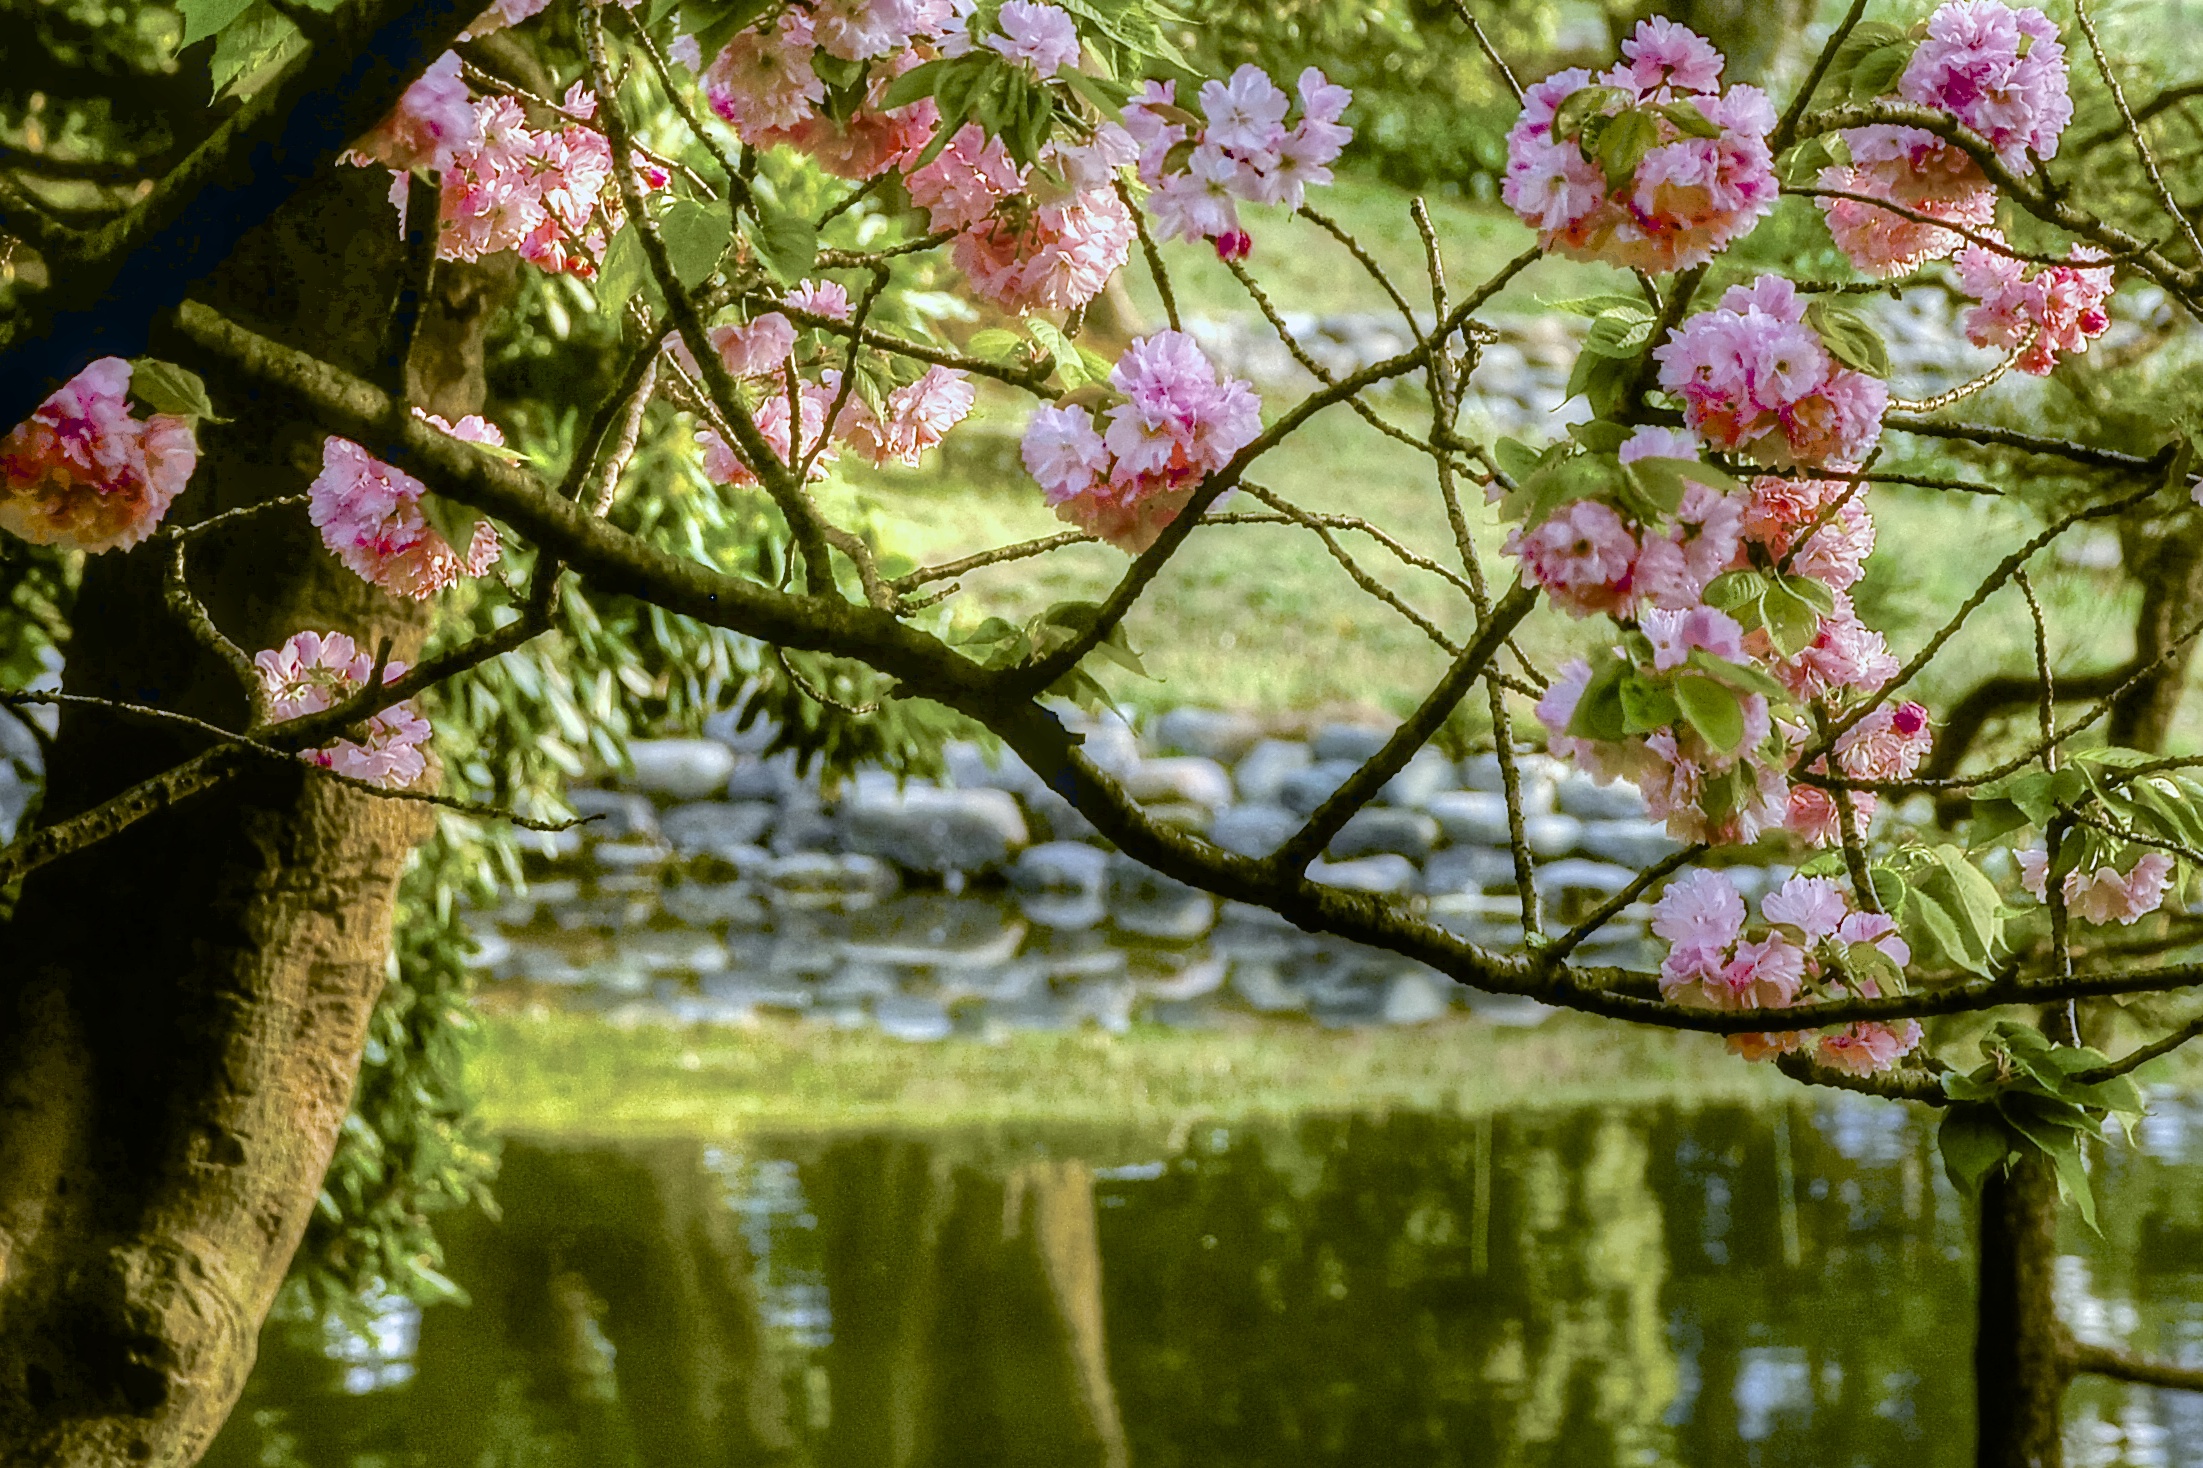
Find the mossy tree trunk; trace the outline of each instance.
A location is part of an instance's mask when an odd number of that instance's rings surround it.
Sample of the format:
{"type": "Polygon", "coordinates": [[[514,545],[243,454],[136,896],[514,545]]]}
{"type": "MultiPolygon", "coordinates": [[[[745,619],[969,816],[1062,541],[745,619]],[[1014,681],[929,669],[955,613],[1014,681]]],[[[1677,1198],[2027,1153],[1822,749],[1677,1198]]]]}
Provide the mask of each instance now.
{"type": "MultiPolygon", "coordinates": [[[[347,1111],[369,1017],[385,976],[395,887],[410,850],[427,832],[425,808],[348,791],[281,761],[34,874],[0,940],[0,1464],[190,1464],[223,1421],[252,1367],[258,1330],[291,1261],[347,1111]]],[[[302,193],[194,293],[263,331],[360,372],[381,375],[401,251],[380,171],[341,169],[302,193]]],[[[298,630],[344,631],[369,648],[389,636],[398,659],[415,655],[427,625],[424,610],[377,594],[324,553],[302,515],[254,516],[194,547],[192,584],[218,624],[246,652],[277,645],[298,630]]],[[[234,725],[244,704],[230,671],[191,640],[163,605],[160,546],[88,561],[65,676],[69,691],[156,704],[234,725]]],[[[298,492],[318,464],[321,436],[287,403],[215,387],[236,421],[203,429],[203,457],[178,521],[298,492]]],[[[187,735],[74,710],[65,718],[49,772],[48,815],[80,811],[193,751],[187,735]]],[[[435,370],[441,408],[479,407],[480,379],[461,365],[435,370]]]]}

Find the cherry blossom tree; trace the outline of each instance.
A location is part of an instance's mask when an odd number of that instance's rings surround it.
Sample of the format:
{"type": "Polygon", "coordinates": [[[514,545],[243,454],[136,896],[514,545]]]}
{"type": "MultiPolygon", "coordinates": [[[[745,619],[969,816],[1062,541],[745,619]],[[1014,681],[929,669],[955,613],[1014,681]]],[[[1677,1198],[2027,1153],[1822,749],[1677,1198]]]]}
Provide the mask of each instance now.
{"type": "MultiPolygon", "coordinates": [[[[1796,1080],[1939,1108],[1950,1175],[1980,1206],[1979,1462],[2055,1463],[2061,1391],[2076,1371],[2199,1389],[2203,1375],[2073,1341],[2048,1285],[2060,1196],[2092,1218],[2084,1140],[2143,1108],[2131,1073],[2203,1030],[2142,997],[2190,988],[2188,888],[2203,858],[2198,761],[2101,736],[2118,700],[2185,655],[2203,622],[2177,624],[2071,718],[2028,565],[2076,526],[2126,516],[2178,517],[2199,493],[2185,432],[2105,444],[1995,422],[1990,389],[2103,351],[2120,291],[2151,292],[2176,323],[2203,309],[2203,246],[2173,184],[2084,7],[2072,35],[2032,8],[1947,0],[1909,29],[1847,13],[1781,107],[1681,24],[1647,19],[1606,69],[1518,81],[1469,8],[1444,39],[1481,48],[1521,103],[1500,192],[1538,244],[1459,294],[1428,211],[1413,211],[1429,266],[1413,295],[1315,205],[1351,135],[1350,97],[1320,70],[1200,77],[1141,0],[767,0],[658,4],[346,0],[330,9],[208,0],[184,7],[231,102],[200,142],[114,218],[80,228],[23,185],[0,186],[0,221],[44,285],[17,292],[0,393],[0,531],[49,555],[76,598],[62,686],[0,691],[0,707],[61,712],[39,816],[0,855],[15,904],[0,941],[0,1440],[12,1462],[189,1462],[227,1412],[338,1144],[392,942],[392,896],[411,847],[560,822],[490,768],[528,744],[468,699],[561,636],[585,659],[609,598],[662,618],[667,689],[741,637],[784,674],[765,686],[847,740],[904,741],[920,704],[995,736],[1122,850],[1175,880],[1428,965],[1466,985],[1620,1021],[1711,1033],[1796,1080]],[[1060,704],[1104,697],[1108,663],[1136,665],[1127,621],[1190,539],[1255,524],[1316,534],[1382,614],[1406,616],[1448,661],[1383,745],[1270,854],[1237,855],[1153,816],[1083,749],[1060,704]],[[1474,697],[1504,781],[1525,948],[1482,948],[1406,900],[1332,881],[1332,839],[1474,697]],[[814,491],[840,459],[914,467],[973,411],[981,388],[1022,399],[1029,489],[1069,530],[904,570],[814,491]],[[1857,605],[1880,485],[2014,498],[2050,465],[2082,482],[1904,657],[1857,605]],[[1590,410],[1543,443],[1475,439],[1462,426],[1493,297],[1545,252],[1615,267],[1613,292],[1565,304],[1587,323],[1570,389],[1590,410]],[[1564,930],[1549,922],[1526,832],[1521,760],[1539,747],[1602,781],[1632,781],[1683,847],[1564,930]],[[591,302],[617,347],[518,450],[484,398],[478,299],[520,270],[591,302]],[[1351,414],[1419,455],[1453,543],[1429,555],[1365,519],[1314,514],[1259,483],[1260,467],[1324,413],[1351,414]],[[1270,210],[1334,245],[1397,306],[1410,347],[1343,376],[1310,357],[1266,292],[1243,210],[1270,210]],[[2018,599],[2035,627],[2037,728],[1988,765],[1937,764],[1937,712],[1908,692],[1991,599],[2018,599]],[[1208,243],[1316,383],[1270,403],[1209,358],[1181,318],[1159,239],[1208,243]],[[1933,276],[1997,367],[1954,390],[1910,400],[1858,298],[1933,276]],[[1109,595],[1014,624],[954,595],[972,570],[1066,552],[1126,558],[1109,595]],[[1785,195],[1812,202],[1853,271],[1840,280],[1738,260],[1785,195]],[[1168,323],[1102,353],[1087,311],[1126,269],[1149,273],[1168,323]],[[1642,899],[1669,951],[1656,973],[1583,964],[1578,950],[1642,899]],[[2114,179],[2062,167],[2083,84],[2131,165],[2114,179]],[[999,323],[970,331],[908,310],[904,272],[921,262],[999,323]],[[1447,584],[1442,618],[1411,607],[1346,547],[1351,536],[1447,584]],[[1584,656],[1543,669],[1514,636],[1542,608],[1577,629],[1584,656]],[[1987,477],[1924,476],[1880,467],[1896,439],[1934,443],[1987,477]],[[1753,909],[1728,873],[1746,848],[1797,864],[1753,909]],[[715,542],[679,519],[677,490],[755,512],[715,542]],[[1876,817],[1920,794],[1956,809],[1950,829],[1876,817]],[[1491,516],[1509,528],[1496,561],[1474,533],[1491,516]]],[[[364,1271],[434,1273],[394,1253],[364,1271]]]]}

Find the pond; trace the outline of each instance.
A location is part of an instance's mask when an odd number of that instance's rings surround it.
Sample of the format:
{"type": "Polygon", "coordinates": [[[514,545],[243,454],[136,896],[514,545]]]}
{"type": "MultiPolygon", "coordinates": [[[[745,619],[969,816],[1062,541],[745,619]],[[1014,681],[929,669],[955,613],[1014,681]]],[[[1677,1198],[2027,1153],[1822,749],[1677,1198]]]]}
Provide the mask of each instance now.
{"type": "MultiPolygon", "coordinates": [[[[1337,1115],[1254,1127],[1180,1126],[1163,1135],[1052,1128],[609,1143],[512,1139],[498,1190],[502,1217],[448,1220],[450,1272],[472,1297],[468,1306],[380,1306],[365,1337],[311,1321],[271,1320],[246,1397],[205,1461],[217,1468],[400,1468],[1010,1465],[1869,1465],[1963,1462],[1970,1445],[1971,1268],[1962,1207],[1940,1174],[1928,1119],[1896,1106],[1841,1097],[1778,1107],[1664,1105],[1472,1114],[1337,1115]]],[[[2057,1273],[2066,1315],[2082,1333],[2188,1362],[2203,1361],[2203,1104],[2159,1096],[2138,1148],[2099,1148],[2092,1164],[2109,1236],[2099,1241],[2070,1218],[2057,1273]]],[[[2086,1382],[2068,1400],[2073,1464],[2203,1466],[2203,1397],[2086,1382]]]]}

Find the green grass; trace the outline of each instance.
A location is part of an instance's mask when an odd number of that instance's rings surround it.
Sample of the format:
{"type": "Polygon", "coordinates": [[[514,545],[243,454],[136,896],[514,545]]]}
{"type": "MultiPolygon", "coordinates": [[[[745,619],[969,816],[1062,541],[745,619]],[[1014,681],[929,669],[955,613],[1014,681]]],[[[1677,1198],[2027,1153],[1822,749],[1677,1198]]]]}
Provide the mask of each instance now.
{"type": "Polygon", "coordinates": [[[485,1122],[502,1134],[707,1136],[762,1131],[818,1131],[907,1126],[938,1128],[1038,1126],[1165,1128],[1194,1123],[1276,1120],[1309,1113],[1401,1109],[1477,1112],[1502,1107],[1562,1107],[1660,1100],[1752,1100],[1791,1090],[1781,1076],[1724,1054],[1718,1040],[1563,1016],[1533,1030],[1507,1030],[1464,1018],[1408,1029],[1337,1032],[1293,1025],[1259,1024],[1198,1033],[1143,1026],[1115,1039],[1099,1033],[1014,1035],[1000,1043],[906,1044],[867,1030],[837,1031],[790,1021],[768,1021],[746,1029],[615,1028],[592,1016],[542,1013],[490,1016],[475,1073],[485,1122]]]}

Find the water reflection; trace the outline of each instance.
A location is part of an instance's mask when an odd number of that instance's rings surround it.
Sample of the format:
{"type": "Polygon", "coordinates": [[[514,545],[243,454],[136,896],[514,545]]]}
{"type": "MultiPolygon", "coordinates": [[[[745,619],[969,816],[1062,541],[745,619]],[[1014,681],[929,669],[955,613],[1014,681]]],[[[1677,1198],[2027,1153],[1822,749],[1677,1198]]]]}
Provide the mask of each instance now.
{"type": "MultiPolygon", "coordinates": [[[[890,1468],[1046,1464],[1854,1465],[1961,1460],[1970,1442],[1970,1284],[1962,1212],[1940,1176],[1928,1127],[1898,1108],[1848,1100],[1782,1112],[1678,1108],[1522,1115],[1345,1117],[1160,1138],[884,1136],[582,1147],[510,1144],[499,1194],[504,1216],[450,1227],[451,1273],[473,1294],[472,1308],[382,1308],[368,1337],[335,1337],[301,1321],[270,1324],[257,1374],[209,1464],[586,1468],[772,1464],[890,1468]]],[[[2095,1166],[2110,1238],[2071,1237],[2058,1277],[2070,1319],[2084,1333],[2203,1363],[2203,1203],[2186,1150],[2203,1113],[2164,1103],[2139,1152],[2107,1151],[2095,1166]]],[[[2104,1384],[2076,1389],[2069,1414],[2074,1463],[2203,1468],[2203,1399],[2104,1384]]]]}

